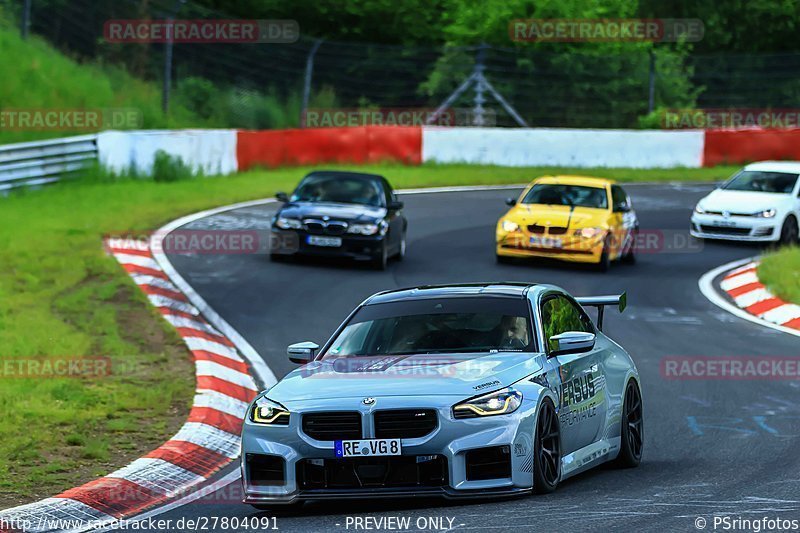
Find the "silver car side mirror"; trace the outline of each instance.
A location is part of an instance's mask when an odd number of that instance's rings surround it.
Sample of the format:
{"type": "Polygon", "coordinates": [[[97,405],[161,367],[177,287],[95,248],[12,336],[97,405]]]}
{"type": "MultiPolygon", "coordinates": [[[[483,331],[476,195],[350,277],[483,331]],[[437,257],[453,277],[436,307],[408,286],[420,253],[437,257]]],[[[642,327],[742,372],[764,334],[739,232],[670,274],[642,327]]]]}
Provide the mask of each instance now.
{"type": "Polygon", "coordinates": [[[595,346],[596,336],[594,333],[569,331],[550,337],[551,343],[556,343],[557,347],[554,351],[551,351],[550,355],[561,355],[585,352],[590,350],[595,346]]]}
{"type": "Polygon", "coordinates": [[[288,345],[287,352],[290,361],[300,364],[305,364],[311,361],[320,347],[317,343],[309,341],[288,345]]]}

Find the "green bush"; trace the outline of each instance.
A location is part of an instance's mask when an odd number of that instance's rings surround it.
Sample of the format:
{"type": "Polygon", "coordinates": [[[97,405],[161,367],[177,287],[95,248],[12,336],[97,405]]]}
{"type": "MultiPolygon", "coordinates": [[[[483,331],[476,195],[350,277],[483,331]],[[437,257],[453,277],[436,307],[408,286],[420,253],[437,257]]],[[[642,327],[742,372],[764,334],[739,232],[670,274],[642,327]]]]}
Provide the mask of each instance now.
{"type": "Polygon", "coordinates": [[[155,182],[172,182],[181,181],[193,178],[196,174],[189,166],[185,164],[181,157],[171,155],[162,150],[158,150],[155,155],[152,172],[152,177],[155,182]]]}

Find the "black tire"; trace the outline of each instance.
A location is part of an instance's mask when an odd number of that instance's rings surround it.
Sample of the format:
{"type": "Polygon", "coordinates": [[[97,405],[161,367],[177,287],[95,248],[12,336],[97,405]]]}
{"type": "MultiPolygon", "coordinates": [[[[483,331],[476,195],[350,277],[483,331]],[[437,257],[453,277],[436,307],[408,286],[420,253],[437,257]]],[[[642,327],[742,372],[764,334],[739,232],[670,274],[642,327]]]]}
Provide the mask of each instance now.
{"type": "Polygon", "coordinates": [[[611,264],[610,253],[609,254],[610,243],[608,237],[604,242],[604,244],[599,261],[596,266],[597,270],[600,272],[607,272],[610,268],[611,264]]]}
{"type": "Polygon", "coordinates": [[[643,414],[641,394],[637,383],[631,379],[626,388],[622,412],[621,429],[621,449],[615,464],[622,468],[630,468],[638,466],[641,462],[643,447],[643,414]]]}
{"type": "Polygon", "coordinates": [[[638,229],[635,229],[631,234],[631,241],[630,245],[628,249],[623,255],[621,259],[623,263],[632,265],[636,263],[636,254],[635,247],[638,236],[638,229]]]}
{"type": "Polygon", "coordinates": [[[388,264],[388,253],[385,241],[381,244],[381,248],[377,256],[373,258],[371,264],[374,269],[382,271],[386,269],[388,264]]]}
{"type": "Polygon", "coordinates": [[[785,246],[793,245],[798,243],[798,223],[794,216],[791,215],[787,217],[782,226],[779,244],[785,246]]]}
{"type": "Polygon", "coordinates": [[[406,232],[404,231],[402,235],[400,244],[399,249],[395,257],[396,257],[397,261],[403,261],[404,257],[405,257],[407,244],[406,237],[406,232]]]}
{"type": "Polygon", "coordinates": [[[555,491],[560,481],[561,475],[561,445],[559,421],[552,400],[546,399],[542,402],[537,419],[534,440],[533,492],[537,494],[546,494],[555,491]]]}

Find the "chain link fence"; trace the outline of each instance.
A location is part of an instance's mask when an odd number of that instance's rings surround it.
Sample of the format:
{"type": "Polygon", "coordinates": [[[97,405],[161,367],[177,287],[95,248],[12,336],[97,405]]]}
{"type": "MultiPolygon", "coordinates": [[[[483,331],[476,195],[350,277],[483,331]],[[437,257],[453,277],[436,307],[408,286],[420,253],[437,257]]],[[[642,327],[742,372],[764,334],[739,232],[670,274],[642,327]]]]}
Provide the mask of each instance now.
{"type": "MultiPolygon", "coordinates": [[[[104,38],[104,24],[110,19],[229,19],[234,18],[182,0],[118,0],[106,5],[90,0],[24,0],[17,8],[23,20],[24,5],[30,1],[29,28],[71,55],[108,64],[120,64],[136,76],[163,86],[165,107],[177,101],[205,120],[205,125],[246,128],[299,127],[303,108],[438,108],[477,70],[528,126],[598,128],[660,127],[658,118],[647,114],[657,109],[716,108],[800,108],[800,53],[765,55],[693,55],[680,45],[632,46],[612,55],[573,48],[563,51],[541,50],[529,45],[450,47],[397,46],[323,40],[302,33],[296,42],[285,44],[249,43],[226,44],[216,43],[108,43],[104,38]]],[[[520,124],[485,87],[472,85],[453,99],[452,107],[473,109],[479,104],[498,126],[516,126],[520,124]]]]}

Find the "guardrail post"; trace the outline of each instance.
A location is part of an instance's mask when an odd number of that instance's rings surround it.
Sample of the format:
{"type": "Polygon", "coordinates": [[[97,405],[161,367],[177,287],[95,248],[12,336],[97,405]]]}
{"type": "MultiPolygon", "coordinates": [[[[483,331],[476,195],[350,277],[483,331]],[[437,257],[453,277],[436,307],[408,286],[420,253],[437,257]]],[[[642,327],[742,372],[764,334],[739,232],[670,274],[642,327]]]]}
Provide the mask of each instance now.
{"type": "Polygon", "coordinates": [[[313,68],[314,58],[319,48],[322,43],[322,39],[317,39],[310,50],[307,58],[304,82],[303,97],[299,124],[301,128],[305,128],[305,114],[306,114],[310,97],[311,83],[313,72],[313,68]]]}
{"type": "Polygon", "coordinates": [[[651,48],[649,52],[649,84],[648,107],[648,113],[653,113],[655,106],[655,92],[656,70],[656,61],[654,49],[651,48]]]}
{"type": "Polygon", "coordinates": [[[23,40],[27,39],[29,33],[30,19],[31,6],[32,0],[25,0],[23,8],[21,24],[21,36],[23,40]]]}

